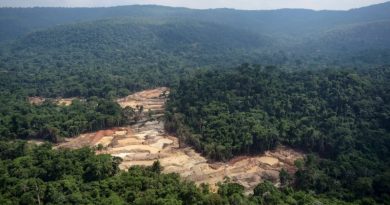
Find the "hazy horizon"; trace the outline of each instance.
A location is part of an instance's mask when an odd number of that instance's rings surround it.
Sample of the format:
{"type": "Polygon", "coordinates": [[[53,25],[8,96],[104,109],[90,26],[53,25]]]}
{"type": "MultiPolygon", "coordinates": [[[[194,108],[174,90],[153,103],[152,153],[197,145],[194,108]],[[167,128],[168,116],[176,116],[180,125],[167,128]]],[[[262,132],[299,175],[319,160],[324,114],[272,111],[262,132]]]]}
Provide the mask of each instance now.
{"type": "Polygon", "coordinates": [[[156,5],[176,7],[183,7],[195,9],[203,9],[226,8],[245,10],[264,10],[288,8],[295,8],[319,10],[346,10],[363,7],[376,4],[388,2],[387,0],[329,0],[325,1],[321,0],[249,0],[243,0],[239,1],[235,0],[217,0],[213,1],[199,0],[195,1],[191,0],[124,0],[98,1],[100,0],[66,0],[62,1],[42,0],[4,0],[0,3],[0,7],[111,7],[116,6],[139,5],[156,5]]]}

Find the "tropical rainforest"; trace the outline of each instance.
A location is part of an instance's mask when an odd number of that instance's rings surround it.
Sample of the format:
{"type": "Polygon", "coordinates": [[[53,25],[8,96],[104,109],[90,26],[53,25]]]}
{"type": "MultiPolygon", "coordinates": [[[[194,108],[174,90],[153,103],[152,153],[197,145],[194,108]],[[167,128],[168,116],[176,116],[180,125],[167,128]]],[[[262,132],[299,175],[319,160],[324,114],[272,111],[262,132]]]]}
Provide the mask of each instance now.
{"type": "Polygon", "coordinates": [[[182,80],[176,90],[172,92],[168,103],[166,129],[178,134],[181,140],[193,146],[209,158],[217,160],[226,160],[238,155],[260,153],[274,148],[281,143],[313,154],[296,174],[295,185],[301,189],[312,190],[319,193],[325,193],[343,198],[359,198],[365,196],[377,196],[383,199],[388,197],[386,191],[382,193],[375,191],[375,187],[387,187],[381,179],[389,175],[388,169],[390,138],[389,132],[390,124],[389,86],[390,78],[390,67],[366,70],[353,70],[283,71],[273,67],[250,66],[246,64],[234,69],[222,71],[204,71],[182,80]],[[369,185],[363,189],[362,184],[369,185]]]}
{"type": "Polygon", "coordinates": [[[0,8],[0,204],[244,204],[390,204],[390,2],[346,11],[316,11],[300,9],[287,9],[264,11],[244,11],[228,9],[198,10],[157,6],[128,6],[105,8],[0,8]],[[165,113],[165,129],[178,137],[181,143],[192,147],[211,161],[227,161],[239,155],[255,155],[282,145],[308,153],[306,159],[296,161],[297,172],[291,175],[283,169],[280,173],[280,186],[267,181],[259,184],[250,195],[244,194],[244,187],[227,179],[218,184],[218,193],[211,192],[207,183],[197,186],[192,182],[182,180],[178,174],[162,174],[163,168],[157,160],[151,167],[136,166],[124,171],[118,168],[122,159],[103,154],[94,154],[97,148],[67,149],[53,149],[51,144],[83,133],[136,123],[138,111],[128,107],[123,109],[113,100],[144,89],[167,85],[171,89],[165,113]],[[70,106],[60,105],[49,99],[75,97],[70,106]],[[29,97],[43,97],[49,100],[39,104],[30,104],[29,97]],[[28,144],[29,138],[47,141],[42,145],[28,144]]]}
{"type": "Polygon", "coordinates": [[[193,182],[186,182],[181,180],[178,174],[161,174],[162,168],[157,160],[151,167],[133,167],[126,171],[120,171],[118,165],[122,159],[113,158],[109,155],[95,155],[94,151],[89,148],[84,148],[77,150],[52,150],[50,143],[38,146],[29,144],[24,141],[14,141],[12,142],[0,142],[0,180],[2,185],[0,189],[0,200],[1,204],[100,204],[120,204],[169,205],[192,204],[216,205],[233,204],[307,204],[318,203],[347,205],[348,203],[327,197],[319,196],[301,191],[295,191],[290,188],[279,190],[270,182],[265,182],[256,187],[253,195],[249,197],[244,195],[244,190],[242,186],[228,181],[220,184],[218,193],[213,193],[209,191],[208,185],[204,184],[198,188],[193,182]]]}

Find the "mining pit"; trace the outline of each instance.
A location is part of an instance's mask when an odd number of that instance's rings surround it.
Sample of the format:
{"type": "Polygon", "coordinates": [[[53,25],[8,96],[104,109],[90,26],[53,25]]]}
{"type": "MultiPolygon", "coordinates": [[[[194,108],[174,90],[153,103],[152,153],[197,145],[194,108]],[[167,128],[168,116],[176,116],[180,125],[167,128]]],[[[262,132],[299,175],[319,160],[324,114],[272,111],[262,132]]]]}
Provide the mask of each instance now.
{"type": "Polygon", "coordinates": [[[208,183],[212,191],[216,191],[216,183],[224,181],[225,177],[229,177],[232,182],[236,182],[244,186],[247,193],[253,192],[254,187],[264,180],[269,180],[278,186],[279,182],[279,171],[283,168],[292,174],[296,171],[294,164],[295,160],[303,158],[303,153],[286,147],[280,146],[276,149],[257,156],[239,156],[225,163],[219,162],[210,162],[190,147],[179,147],[179,143],[177,138],[168,134],[165,132],[162,117],[167,96],[169,93],[169,89],[165,87],[142,91],[117,100],[118,103],[123,107],[129,106],[134,108],[143,106],[144,112],[152,109],[153,113],[152,119],[142,120],[140,122],[128,127],[121,127],[84,134],[73,138],[68,138],[62,143],[58,144],[55,148],[80,148],[86,146],[94,147],[100,144],[103,149],[96,151],[99,153],[110,154],[122,158],[123,162],[120,165],[120,169],[125,170],[134,165],[143,165],[147,166],[152,165],[154,161],[159,160],[163,168],[163,173],[177,173],[184,179],[193,181],[197,184],[208,183]]]}

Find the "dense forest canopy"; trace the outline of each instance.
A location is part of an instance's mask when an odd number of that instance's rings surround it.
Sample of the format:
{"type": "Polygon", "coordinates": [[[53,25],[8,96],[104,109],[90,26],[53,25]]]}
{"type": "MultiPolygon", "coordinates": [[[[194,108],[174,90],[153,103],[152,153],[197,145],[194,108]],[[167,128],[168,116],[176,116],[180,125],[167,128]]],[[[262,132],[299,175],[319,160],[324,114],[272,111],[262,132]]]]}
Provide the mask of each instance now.
{"type": "Polygon", "coordinates": [[[1,90],[23,90],[28,96],[97,96],[104,97],[125,95],[130,92],[149,87],[165,85],[172,86],[178,79],[190,70],[201,67],[216,68],[237,66],[245,62],[266,65],[277,65],[286,69],[319,69],[333,67],[369,67],[390,64],[389,20],[390,2],[369,7],[346,11],[279,10],[273,11],[243,11],[223,9],[211,10],[197,10],[152,6],[138,6],[107,8],[76,9],[54,8],[0,8],[0,29],[2,44],[0,51],[0,75],[1,90]],[[20,36],[11,40],[5,36],[13,37],[20,36]]]}
{"type": "MultiPolygon", "coordinates": [[[[178,119],[188,125],[191,130],[200,135],[195,137],[195,141],[204,141],[203,148],[212,144],[234,146],[230,148],[219,147],[226,152],[225,159],[240,153],[249,153],[253,150],[259,152],[270,149],[279,141],[311,151],[318,151],[321,155],[329,157],[337,156],[340,151],[346,151],[343,143],[331,140],[336,139],[339,134],[344,135],[348,134],[358,139],[368,140],[367,134],[382,131],[375,137],[379,145],[388,145],[378,137],[388,140],[386,135],[389,130],[389,89],[390,71],[388,67],[366,70],[353,70],[289,71],[283,71],[273,67],[252,66],[245,64],[238,68],[215,71],[201,71],[192,76],[180,81],[179,86],[171,93],[168,105],[168,117],[172,117],[175,124],[175,113],[182,114],[184,119],[178,119]],[[253,137],[258,136],[261,142],[257,143],[253,137]],[[222,138],[232,138],[233,141],[227,141],[222,138]],[[266,138],[261,140],[263,134],[266,138]],[[258,147],[268,145],[269,147],[258,147]]],[[[374,152],[379,151],[378,156],[388,156],[389,153],[381,153],[389,148],[386,147],[369,151],[374,152]]],[[[366,150],[369,143],[362,141],[366,150]]],[[[225,153],[223,150],[216,153],[225,153]]],[[[176,126],[171,128],[177,130],[176,126]]]]}
{"type": "Polygon", "coordinates": [[[153,18],[158,19],[165,18],[195,20],[220,24],[235,28],[253,31],[259,33],[289,37],[306,37],[335,27],[339,27],[361,23],[366,23],[385,20],[389,20],[390,16],[389,11],[390,7],[390,3],[379,4],[351,10],[347,11],[316,11],[304,9],[288,9],[253,11],[248,11],[229,9],[219,9],[201,10],[181,8],[176,8],[160,6],[124,6],[105,8],[0,8],[0,24],[2,29],[0,34],[0,41],[4,41],[17,38],[33,31],[40,30],[52,27],[56,25],[93,21],[106,18],[129,17],[153,18]]]}
{"type": "Polygon", "coordinates": [[[390,204],[390,66],[390,2],[347,11],[317,11],[298,9],[287,9],[264,11],[245,11],[226,9],[199,10],[153,6],[130,6],[107,8],[0,8],[0,185],[0,204],[236,204],[390,204]],[[219,184],[218,194],[209,192],[208,185],[196,186],[192,183],[183,181],[175,174],[162,174],[159,162],[150,167],[135,167],[119,172],[120,159],[105,155],[94,155],[94,149],[66,150],[53,150],[49,144],[37,146],[18,140],[35,138],[54,142],[83,133],[112,127],[129,125],[139,120],[138,111],[131,108],[121,108],[113,99],[140,90],[167,85],[171,90],[165,115],[165,128],[179,137],[181,143],[193,147],[211,160],[226,161],[236,156],[257,154],[284,145],[307,152],[305,160],[296,162],[297,171],[293,176],[283,169],[280,173],[280,185],[276,187],[267,181],[258,185],[251,196],[245,195],[243,187],[228,180],[219,184]],[[48,100],[41,104],[31,104],[28,99],[33,96],[50,98],[77,97],[70,106],[62,106],[48,100]]]}
{"type": "Polygon", "coordinates": [[[302,189],[314,190],[318,193],[324,193],[346,199],[368,196],[376,196],[379,201],[388,200],[389,194],[374,189],[378,186],[390,186],[376,180],[388,175],[390,155],[390,85],[390,69],[386,67],[376,69],[360,70],[283,71],[273,67],[250,66],[246,64],[234,69],[221,71],[202,71],[186,79],[181,80],[178,86],[170,95],[166,114],[167,120],[165,125],[167,129],[177,134],[181,140],[195,148],[211,159],[226,160],[241,154],[254,154],[275,148],[279,143],[314,153],[324,159],[312,159],[307,162],[305,171],[298,171],[296,186],[302,189]],[[359,183],[364,180],[367,185],[363,194],[359,183]]]}
{"type": "Polygon", "coordinates": [[[190,69],[198,67],[212,67],[233,64],[237,64],[250,58],[255,59],[251,52],[259,53],[271,44],[266,38],[243,31],[215,24],[190,21],[172,20],[134,19],[122,18],[116,19],[103,20],[96,22],[62,26],[30,34],[6,49],[0,60],[0,66],[3,72],[1,77],[2,89],[15,91],[20,88],[29,95],[48,96],[96,96],[105,97],[120,96],[149,87],[173,84],[178,77],[190,69]]]}
{"type": "Polygon", "coordinates": [[[306,204],[310,203],[350,205],[347,203],[331,198],[324,197],[301,191],[294,191],[290,189],[280,190],[269,182],[262,183],[255,189],[255,193],[249,197],[245,196],[243,187],[228,181],[220,184],[218,193],[210,193],[206,184],[198,187],[193,183],[182,181],[177,174],[161,174],[162,169],[157,160],[151,167],[133,167],[125,172],[118,169],[120,158],[113,158],[108,155],[95,155],[93,150],[86,148],[75,150],[53,150],[50,145],[35,146],[24,142],[0,142],[0,187],[0,203],[5,205],[12,204],[30,205],[35,204],[112,204],[119,205],[123,204],[150,205],[231,205],[241,204],[246,205],[265,204],[269,205],[290,204],[306,204]]]}
{"type": "Polygon", "coordinates": [[[2,93],[0,100],[1,105],[0,112],[0,139],[41,139],[48,140],[52,142],[60,142],[62,138],[76,136],[82,133],[89,132],[116,126],[127,125],[133,123],[137,120],[137,114],[135,110],[129,107],[122,108],[115,102],[110,99],[100,99],[95,97],[82,101],[77,99],[73,100],[71,105],[67,106],[59,105],[49,100],[40,105],[31,104],[25,97],[16,96],[11,94],[6,94],[2,93]]]}

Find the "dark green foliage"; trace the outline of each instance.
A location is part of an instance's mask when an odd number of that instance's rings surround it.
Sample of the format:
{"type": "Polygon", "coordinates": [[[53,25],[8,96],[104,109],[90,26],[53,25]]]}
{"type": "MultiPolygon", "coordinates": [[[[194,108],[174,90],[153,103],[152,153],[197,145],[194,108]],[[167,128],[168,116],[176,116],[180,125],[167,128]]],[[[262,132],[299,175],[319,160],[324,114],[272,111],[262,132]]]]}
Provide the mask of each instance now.
{"type": "MultiPolygon", "coordinates": [[[[166,117],[166,128],[179,136],[183,142],[191,145],[208,157],[218,160],[226,160],[240,154],[249,154],[260,153],[281,144],[316,153],[324,159],[311,156],[299,167],[294,184],[297,189],[312,190],[318,193],[326,193],[332,196],[349,200],[373,197],[380,202],[389,198],[384,192],[387,181],[380,182],[375,180],[383,177],[389,168],[390,132],[389,134],[390,98],[389,94],[390,71],[388,67],[368,70],[330,70],[286,72],[273,67],[265,67],[244,65],[238,68],[224,71],[202,71],[193,76],[183,80],[170,96],[168,103],[166,117]]],[[[282,184],[289,184],[289,176],[281,172],[282,184]]]]}
{"type": "Polygon", "coordinates": [[[294,204],[308,202],[321,202],[325,204],[347,204],[331,199],[327,199],[304,192],[280,191],[267,182],[256,187],[255,196],[245,196],[243,186],[228,181],[220,184],[218,193],[210,193],[207,186],[196,187],[194,183],[182,181],[177,174],[162,174],[156,169],[159,165],[158,161],[151,167],[133,167],[126,171],[118,171],[119,160],[108,155],[95,155],[93,150],[86,148],[75,150],[53,150],[49,144],[37,146],[20,141],[8,142],[0,141],[0,199],[1,204],[95,204],[99,205],[114,204],[134,204],[157,205],[175,204],[186,205],[237,205],[272,204],[294,204]],[[274,195],[266,197],[264,193],[268,192],[270,189],[274,195]]]}
{"type": "Polygon", "coordinates": [[[390,96],[390,72],[387,66],[370,70],[322,70],[318,68],[347,66],[361,68],[390,63],[389,21],[390,3],[348,11],[279,10],[275,11],[197,10],[151,6],[79,9],[49,8],[17,9],[0,8],[0,41],[15,40],[0,45],[0,139],[37,138],[58,142],[62,138],[100,129],[132,123],[139,119],[136,113],[144,109],[120,108],[112,99],[141,89],[167,85],[173,88],[166,114],[166,129],[177,134],[181,144],[187,143],[213,160],[227,160],[239,154],[257,154],[283,144],[311,153],[305,160],[296,162],[299,171],[292,177],[284,170],[280,171],[281,188],[277,188],[267,181],[256,187],[253,196],[245,196],[243,187],[229,181],[219,184],[219,193],[209,193],[207,184],[198,188],[192,183],[182,182],[176,174],[161,174],[162,168],[158,161],[148,168],[135,167],[126,172],[119,172],[120,159],[104,155],[95,155],[91,149],[69,150],[52,150],[48,144],[38,147],[21,142],[0,142],[0,204],[236,204],[350,204],[389,204],[390,96]],[[30,105],[26,96],[63,97],[85,97],[86,101],[76,100],[68,107],[56,105],[50,101],[40,105],[30,105]],[[287,69],[243,65],[239,68],[227,70],[219,69],[237,65],[243,62],[277,65],[287,69]]]}
{"type": "Polygon", "coordinates": [[[157,161],[154,162],[150,168],[152,169],[150,170],[157,173],[161,173],[162,169],[163,169],[160,163],[161,162],[157,160],[157,161]]]}
{"type": "Polygon", "coordinates": [[[288,172],[284,169],[282,168],[279,174],[280,182],[282,186],[286,186],[290,184],[292,179],[292,178],[288,172]]]}
{"type": "Polygon", "coordinates": [[[0,22],[1,28],[0,35],[21,36],[14,41],[2,44],[0,51],[0,91],[21,91],[30,96],[62,97],[95,96],[110,98],[116,96],[123,96],[131,92],[150,87],[175,85],[179,78],[195,68],[204,67],[214,68],[237,66],[243,62],[279,65],[289,69],[306,68],[323,68],[347,65],[357,67],[389,64],[390,55],[389,28],[390,8],[389,3],[350,11],[331,12],[327,11],[318,12],[305,10],[251,11],[216,10],[196,10],[148,6],[84,9],[37,8],[31,9],[14,9],[0,8],[0,22]]]}
{"type": "MultiPolygon", "coordinates": [[[[355,24],[333,29],[322,33],[317,36],[310,37],[296,49],[296,54],[308,55],[310,57],[319,61],[328,62],[334,61],[333,64],[342,64],[354,62],[354,67],[359,67],[359,65],[371,64],[375,64],[375,62],[382,62],[378,65],[390,65],[390,41],[388,37],[390,33],[390,23],[389,19],[381,21],[355,24]]],[[[310,62],[310,60],[306,58],[305,62],[310,62]]]]}
{"type": "Polygon", "coordinates": [[[117,159],[107,155],[95,155],[93,150],[86,148],[72,151],[68,150],[52,150],[51,146],[47,145],[37,147],[23,142],[0,142],[0,168],[0,201],[4,204],[122,204],[205,204],[206,197],[197,189],[193,183],[181,182],[177,174],[163,175],[152,170],[139,167],[132,168],[127,172],[119,172],[117,159]],[[20,147],[24,147],[24,151],[17,156],[10,156],[6,153],[17,151],[20,147]]]}
{"type": "Polygon", "coordinates": [[[267,11],[248,11],[228,9],[198,10],[182,8],[175,8],[159,6],[125,6],[106,8],[0,8],[0,24],[3,29],[0,31],[0,41],[4,41],[9,39],[13,39],[35,30],[39,30],[57,25],[89,21],[117,17],[126,17],[149,18],[160,19],[164,18],[194,20],[221,24],[240,29],[250,30],[254,32],[263,33],[270,35],[295,37],[307,36],[336,27],[341,27],[361,23],[388,20],[390,16],[389,12],[390,8],[389,2],[347,11],[317,11],[302,9],[283,9],[267,11]]]}
{"type": "Polygon", "coordinates": [[[218,65],[240,64],[244,60],[256,59],[261,60],[258,56],[254,55],[270,44],[267,38],[247,32],[216,24],[193,21],[189,22],[180,20],[158,19],[142,19],[122,18],[116,19],[101,20],[96,22],[59,26],[46,30],[32,33],[18,41],[4,48],[4,53],[0,54],[0,90],[13,91],[21,90],[31,96],[55,97],[96,96],[108,98],[127,95],[132,92],[151,87],[172,85],[176,83],[178,77],[197,67],[214,67],[218,65]],[[221,31],[225,35],[220,35],[221,31]]]}
{"type": "Polygon", "coordinates": [[[134,113],[128,110],[129,108],[122,109],[118,104],[110,100],[92,98],[85,101],[78,100],[74,100],[70,106],[59,106],[49,101],[45,102],[41,105],[33,105],[28,102],[27,98],[19,97],[9,94],[5,94],[0,97],[1,106],[0,111],[0,138],[9,139],[21,138],[22,139],[35,138],[48,140],[54,142],[58,142],[64,137],[69,137],[78,135],[82,133],[127,124],[134,122],[134,113]]]}
{"type": "Polygon", "coordinates": [[[264,205],[296,204],[315,204],[334,205],[365,204],[360,202],[350,203],[332,198],[333,197],[318,196],[300,191],[295,191],[291,188],[279,189],[274,186],[271,182],[265,181],[257,186],[254,191],[253,196],[251,200],[257,204],[264,205]]]}
{"type": "MultiPolygon", "coordinates": [[[[44,61],[50,67],[66,68],[71,61],[71,69],[87,63],[90,68],[102,63],[88,62],[90,58],[96,58],[104,62],[104,66],[117,70],[139,61],[144,60],[145,68],[153,64],[154,71],[170,66],[181,68],[189,63],[194,66],[222,64],[226,61],[235,65],[243,62],[284,65],[290,68],[313,67],[322,67],[344,65],[356,66],[389,64],[390,45],[387,36],[389,36],[390,3],[385,3],[347,11],[316,11],[300,9],[286,9],[267,11],[243,11],[226,9],[200,10],[154,6],[130,6],[107,8],[0,8],[0,43],[11,39],[17,42],[23,42],[22,47],[33,42],[42,43],[38,52],[12,53],[11,56],[35,57],[33,63],[44,61]],[[138,25],[122,25],[120,29],[115,23],[108,27],[105,23],[111,23],[113,17],[119,24],[123,24],[123,19],[136,19],[144,24],[140,30],[138,25]],[[54,45],[63,51],[59,54],[49,47],[54,45]],[[82,49],[88,49],[89,53],[79,56],[82,49]],[[149,22],[159,22],[151,30],[149,22]],[[76,25],[52,28],[57,25],[66,25],[77,24],[84,28],[76,25]],[[23,37],[38,30],[34,35],[28,35],[30,41],[23,37]],[[159,53],[160,46],[165,47],[159,53]],[[49,58],[51,52],[56,55],[49,58]],[[176,23],[184,22],[185,26],[176,23]],[[74,47],[73,43],[81,43],[74,47]],[[121,64],[117,69],[115,64],[121,64]],[[104,46],[98,45],[100,41],[104,46]],[[122,37],[128,37],[125,41],[122,37]],[[261,38],[261,44],[257,43],[261,38]],[[165,22],[161,23],[162,18],[165,22]]],[[[126,86],[137,86],[137,82],[130,85],[126,86]]]]}

